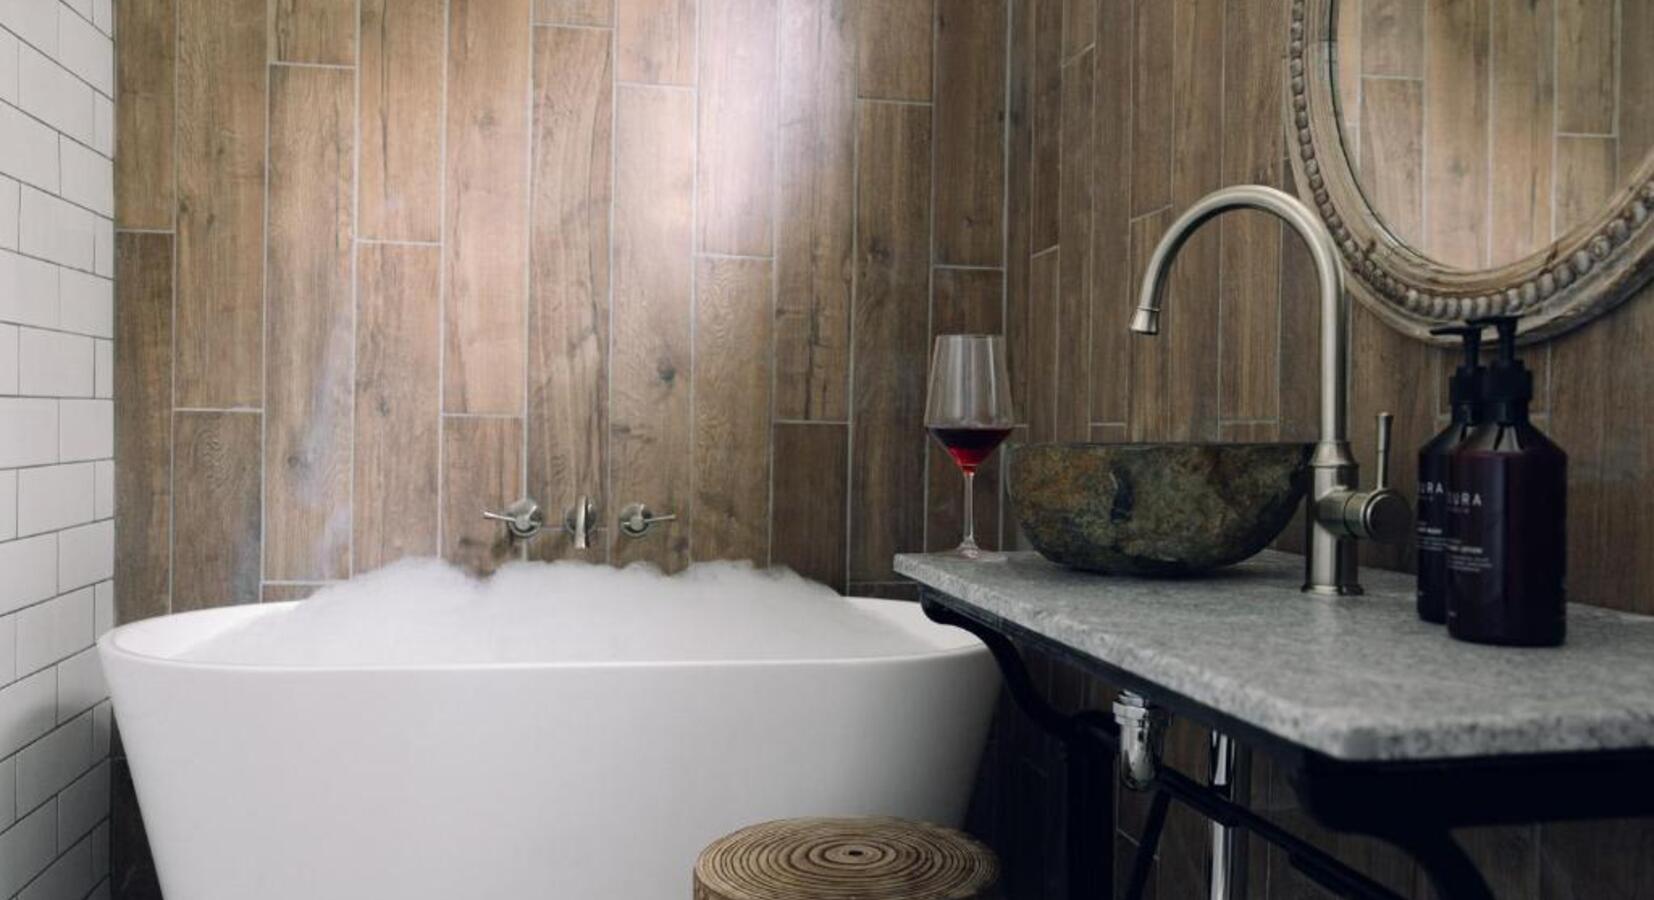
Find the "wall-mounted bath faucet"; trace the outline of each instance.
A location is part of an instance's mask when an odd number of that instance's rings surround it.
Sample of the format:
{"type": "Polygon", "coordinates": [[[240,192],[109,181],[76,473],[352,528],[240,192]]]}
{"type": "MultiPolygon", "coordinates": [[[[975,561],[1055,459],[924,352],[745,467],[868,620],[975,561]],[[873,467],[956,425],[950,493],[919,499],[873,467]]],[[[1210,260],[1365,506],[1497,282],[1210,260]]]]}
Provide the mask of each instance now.
{"type": "Polygon", "coordinates": [[[538,534],[544,524],[544,512],[534,499],[524,497],[507,506],[504,511],[496,512],[484,509],[482,513],[483,518],[504,523],[511,538],[515,540],[528,540],[538,534]]]}
{"type": "Polygon", "coordinates": [[[1221,189],[1199,200],[1171,225],[1151,257],[1130,327],[1134,333],[1157,335],[1167,279],[1173,260],[1194,231],[1209,220],[1228,210],[1250,208],[1272,213],[1297,231],[1308,247],[1318,273],[1321,314],[1320,356],[1321,362],[1320,438],[1312,457],[1313,482],[1306,506],[1310,530],[1304,590],[1311,593],[1339,595],[1360,593],[1356,539],[1364,538],[1389,542],[1402,542],[1411,531],[1412,512],[1406,500],[1387,485],[1390,416],[1379,415],[1379,477],[1375,489],[1359,491],[1358,467],[1347,441],[1349,330],[1349,301],[1345,293],[1343,266],[1331,234],[1311,210],[1293,196],[1258,184],[1221,189]]]}
{"type": "Polygon", "coordinates": [[[619,519],[619,527],[622,533],[631,538],[640,538],[647,534],[652,527],[658,524],[675,520],[677,514],[655,514],[643,503],[633,503],[624,508],[619,519]]]}
{"type": "Polygon", "coordinates": [[[591,536],[597,525],[597,519],[595,506],[588,496],[581,495],[575,504],[566,511],[564,521],[565,530],[572,536],[574,549],[589,549],[591,536]]]}

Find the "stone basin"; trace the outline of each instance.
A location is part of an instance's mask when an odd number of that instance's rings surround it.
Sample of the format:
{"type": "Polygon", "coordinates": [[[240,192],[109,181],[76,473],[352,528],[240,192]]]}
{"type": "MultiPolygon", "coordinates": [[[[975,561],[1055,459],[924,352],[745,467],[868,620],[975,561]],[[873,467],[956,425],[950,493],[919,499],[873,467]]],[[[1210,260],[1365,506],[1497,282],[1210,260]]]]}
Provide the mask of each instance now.
{"type": "Polygon", "coordinates": [[[1311,445],[1299,443],[1210,444],[1204,443],[1033,444],[1012,449],[1009,461],[1008,491],[1018,522],[1035,549],[1054,562],[1084,570],[1106,573],[1172,577],[1191,575],[1239,562],[1261,552],[1289,524],[1309,485],[1311,445]]]}

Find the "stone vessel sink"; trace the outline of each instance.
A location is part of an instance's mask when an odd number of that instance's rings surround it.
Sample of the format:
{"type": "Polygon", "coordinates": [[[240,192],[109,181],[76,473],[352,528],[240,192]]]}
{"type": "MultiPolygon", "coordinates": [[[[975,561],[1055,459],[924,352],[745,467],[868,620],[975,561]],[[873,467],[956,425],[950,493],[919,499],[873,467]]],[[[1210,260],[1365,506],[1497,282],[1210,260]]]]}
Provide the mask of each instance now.
{"type": "Polygon", "coordinates": [[[1087,571],[1171,577],[1195,574],[1248,559],[1266,547],[1290,522],[1308,487],[1311,445],[1298,443],[1252,444],[1148,443],[1108,444],[1037,444],[1014,449],[1009,460],[1009,494],[1019,523],[1036,550],[1055,562],[1087,571]]]}

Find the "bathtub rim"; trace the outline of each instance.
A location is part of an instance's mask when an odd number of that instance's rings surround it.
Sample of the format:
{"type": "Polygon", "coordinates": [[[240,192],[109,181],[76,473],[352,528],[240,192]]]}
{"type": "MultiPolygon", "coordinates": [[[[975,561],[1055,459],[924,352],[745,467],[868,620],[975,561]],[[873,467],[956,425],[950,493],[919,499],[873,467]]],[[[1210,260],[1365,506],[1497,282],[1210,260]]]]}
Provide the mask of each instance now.
{"type": "MultiPolygon", "coordinates": [[[[848,596],[842,598],[862,609],[881,615],[909,607],[917,621],[944,638],[940,646],[911,653],[858,656],[800,656],[763,658],[611,660],[551,660],[499,662],[464,662],[325,665],[232,662],[186,659],[131,648],[121,642],[150,630],[179,627],[184,619],[228,618],[233,624],[297,606],[305,600],[241,604],[171,613],[117,625],[95,641],[101,658],[119,658],[136,664],[240,673],[323,674],[376,673],[511,672],[572,670],[576,669],[633,670],[816,666],[865,666],[871,664],[902,664],[989,654],[987,646],[968,631],[936,623],[924,617],[919,603],[901,599],[848,596]]],[[[906,625],[894,621],[891,627],[906,629],[906,625]]],[[[914,634],[914,641],[926,640],[914,634]]]]}

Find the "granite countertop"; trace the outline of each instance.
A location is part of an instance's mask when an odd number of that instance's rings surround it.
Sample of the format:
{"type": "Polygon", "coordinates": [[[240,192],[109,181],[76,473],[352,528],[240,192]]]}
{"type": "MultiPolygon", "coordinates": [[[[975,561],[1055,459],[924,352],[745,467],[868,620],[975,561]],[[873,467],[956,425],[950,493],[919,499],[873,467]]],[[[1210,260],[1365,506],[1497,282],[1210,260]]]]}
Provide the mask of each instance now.
{"type": "Polygon", "coordinates": [[[1268,551],[1244,563],[1201,579],[1159,580],[1089,574],[1060,567],[1033,553],[1014,553],[1007,562],[978,563],[941,555],[898,555],[895,570],[995,619],[1011,623],[1295,744],[1346,761],[1392,761],[1654,747],[1654,618],[1570,605],[1566,646],[1546,649],[1499,648],[1462,643],[1415,617],[1413,576],[1368,569],[1361,571],[1367,595],[1341,599],[1301,594],[1302,557],[1268,551]]]}

